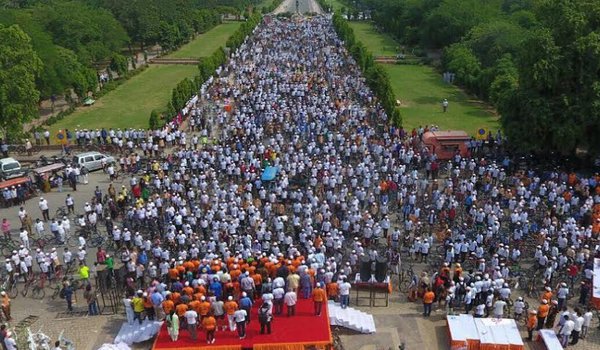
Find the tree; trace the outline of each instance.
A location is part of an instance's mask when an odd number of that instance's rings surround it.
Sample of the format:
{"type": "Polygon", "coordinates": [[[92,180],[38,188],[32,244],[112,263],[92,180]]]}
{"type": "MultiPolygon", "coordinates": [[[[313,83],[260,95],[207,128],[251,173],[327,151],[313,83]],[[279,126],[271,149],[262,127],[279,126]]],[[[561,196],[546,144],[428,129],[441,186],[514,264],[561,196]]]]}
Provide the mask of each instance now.
{"type": "Polygon", "coordinates": [[[20,134],[24,123],[36,117],[38,113],[37,104],[39,100],[40,94],[36,87],[35,80],[42,67],[42,63],[34,51],[29,37],[16,25],[5,27],[0,25],[0,72],[0,127],[8,134],[20,134]]]}
{"type": "Polygon", "coordinates": [[[110,69],[118,73],[120,77],[123,77],[128,71],[128,61],[126,57],[122,55],[117,53],[113,53],[111,60],[109,65],[110,69]]]}
{"type": "Polygon", "coordinates": [[[45,5],[38,6],[33,9],[34,17],[52,36],[55,43],[63,47],[73,50],[82,62],[91,66],[92,63],[109,58],[113,52],[119,51],[130,40],[126,32],[109,11],[99,8],[94,8],[80,2],[72,1],[51,2],[45,5]]]}
{"type": "Polygon", "coordinates": [[[476,88],[478,83],[478,79],[481,72],[481,64],[478,59],[472,51],[472,50],[461,43],[450,45],[444,52],[444,65],[446,70],[456,74],[457,82],[471,88],[476,88]]]}
{"type": "Polygon", "coordinates": [[[157,110],[152,110],[149,120],[149,128],[152,130],[154,130],[158,128],[160,123],[160,119],[159,114],[157,110]]]}

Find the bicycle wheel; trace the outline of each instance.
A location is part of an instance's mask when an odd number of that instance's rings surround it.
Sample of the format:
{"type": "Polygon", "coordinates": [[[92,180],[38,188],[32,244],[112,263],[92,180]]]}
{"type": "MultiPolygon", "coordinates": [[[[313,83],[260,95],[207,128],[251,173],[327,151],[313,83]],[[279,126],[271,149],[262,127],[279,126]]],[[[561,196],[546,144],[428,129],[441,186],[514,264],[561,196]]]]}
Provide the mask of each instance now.
{"type": "Polygon", "coordinates": [[[90,240],[89,241],[89,245],[92,247],[96,248],[102,246],[103,242],[104,244],[104,239],[102,236],[99,236],[95,237],[90,240]]]}
{"type": "Polygon", "coordinates": [[[21,295],[24,297],[26,297],[29,291],[29,283],[25,283],[25,284],[22,291],[21,290],[21,295]]]}
{"type": "Polygon", "coordinates": [[[79,241],[78,237],[74,236],[70,236],[67,240],[67,243],[68,247],[73,248],[78,247],[79,245],[79,241]]]}
{"type": "Polygon", "coordinates": [[[39,249],[44,250],[45,246],[46,246],[47,242],[44,238],[40,238],[35,240],[34,241],[35,244],[39,249]]]}
{"type": "Polygon", "coordinates": [[[9,297],[13,299],[17,297],[19,293],[18,288],[16,283],[13,283],[11,286],[9,292],[8,290],[9,297]]]}
{"type": "Polygon", "coordinates": [[[410,280],[405,280],[400,282],[399,287],[401,293],[407,293],[409,289],[411,282],[410,280]]]}
{"type": "Polygon", "coordinates": [[[32,297],[35,299],[41,300],[42,299],[45,297],[45,293],[44,288],[42,288],[37,286],[33,288],[32,293],[32,297]]]}
{"type": "Polygon", "coordinates": [[[12,254],[13,249],[7,245],[3,245],[1,249],[1,252],[4,257],[10,257],[12,254]]]}

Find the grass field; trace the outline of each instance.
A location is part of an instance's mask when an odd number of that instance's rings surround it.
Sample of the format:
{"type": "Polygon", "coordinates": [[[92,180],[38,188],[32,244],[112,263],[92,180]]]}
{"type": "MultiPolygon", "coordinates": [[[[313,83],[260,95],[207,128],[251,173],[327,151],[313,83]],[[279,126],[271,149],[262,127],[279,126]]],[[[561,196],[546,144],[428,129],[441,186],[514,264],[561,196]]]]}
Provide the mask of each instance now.
{"type": "Polygon", "coordinates": [[[198,68],[194,65],[152,65],[143,72],[137,75],[97,101],[93,106],[78,108],[76,112],[55,124],[51,126],[53,136],[57,130],[67,128],[71,130],[85,128],[90,129],[103,128],[124,128],[128,127],[139,128],[147,128],[150,114],[153,109],[163,109],[171,96],[172,90],[184,77],[191,77],[197,73],[198,68]]]}
{"type": "MultiPolygon", "coordinates": [[[[151,65],[147,70],[132,78],[100,99],[91,107],[80,107],[72,114],[50,127],[52,134],[61,129],[102,128],[124,128],[128,127],[139,128],[147,128],[150,114],[153,109],[163,110],[170,98],[174,87],[185,77],[192,77],[199,71],[196,65],[151,65]]],[[[224,45],[229,36],[240,26],[242,22],[229,22],[220,25],[201,35],[187,45],[167,56],[169,58],[198,58],[210,55],[220,46],[224,45]]]]}
{"type": "Polygon", "coordinates": [[[201,34],[189,43],[183,46],[178,50],[166,56],[166,58],[197,58],[210,56],[219,46],[224,46],[228,38],[238,29],[242,22],[226,22],[212,29],[205,33],[201,34]]]}
{"type": "Polygon", "coordinates": [[[364,44],[367,49],[375,56],[395,56],[399,51],[399,44],[393,40],[393,38],[386,34],[378,33],[370,22],[363,22],[351,21],[349,23],[357,39],[364,44]]]}
{"type": "Polygon", "coordinates": [[[388,73],[397,99],[401,101],[400,111],[403,118],[403,126],[409,130],[420,125],[437,125],[442,129],[452,129],[463,130],[472,135],[480,128],[485,128],[493,131],[497,130],[499,126],[497,118],[487,106],[476,100],[472,99],[461,90],[454,86],[443,82],[441,76],[429,66],[405,65],[383,65],[388,73]],[[448,111],[443,113],[441,103],[444,98],[448,99],[449,103],[448,111]]]}

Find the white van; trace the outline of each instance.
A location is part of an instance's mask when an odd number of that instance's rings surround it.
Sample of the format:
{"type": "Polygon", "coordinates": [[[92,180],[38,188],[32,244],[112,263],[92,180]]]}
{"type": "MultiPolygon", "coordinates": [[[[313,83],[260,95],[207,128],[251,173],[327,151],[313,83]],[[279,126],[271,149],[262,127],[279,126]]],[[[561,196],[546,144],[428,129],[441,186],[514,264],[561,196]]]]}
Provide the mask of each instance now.
{"type": "Polygon", "coordinates": [[[74,156],[73,159],[74,164],[78,164],[82,168],[86,168],[89,172],[97,170],[102,169],[103,165],[103,161],[106,164],[114,163],[115,159],[111,156],[106,155],[95,151],[78,154],[74,156]]]}
{"type": "Polygon", "coordinates": [[[21,166],[19,162],[13,158],[9,157],[10,158],[6,158],[0,159],[0,177],[5,180],[18,177],[25,175],[25,170],[21,166]]]}

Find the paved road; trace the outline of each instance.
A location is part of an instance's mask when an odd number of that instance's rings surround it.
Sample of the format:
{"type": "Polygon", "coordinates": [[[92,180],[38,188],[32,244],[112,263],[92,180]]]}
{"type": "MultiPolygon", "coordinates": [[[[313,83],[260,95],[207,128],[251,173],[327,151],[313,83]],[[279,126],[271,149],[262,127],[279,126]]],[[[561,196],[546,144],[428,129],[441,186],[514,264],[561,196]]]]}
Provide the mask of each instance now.
{"type": "Polygon", "coordinates": [[[315,0],[286,0],[273,12],[276,14],[287,12],[296,13],[294,12],[305,13],[309,12],[312,13],[324,13],[320,7],[315,0]],[[297,9],[296,3],[299,5],[297,9]]]}

